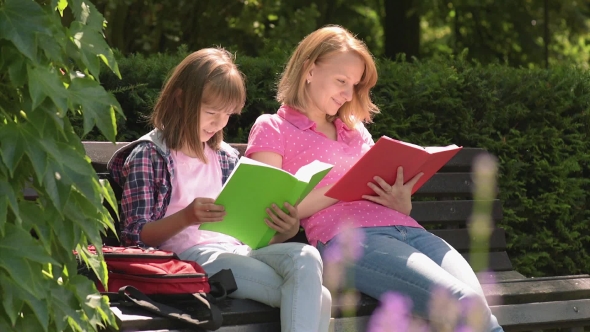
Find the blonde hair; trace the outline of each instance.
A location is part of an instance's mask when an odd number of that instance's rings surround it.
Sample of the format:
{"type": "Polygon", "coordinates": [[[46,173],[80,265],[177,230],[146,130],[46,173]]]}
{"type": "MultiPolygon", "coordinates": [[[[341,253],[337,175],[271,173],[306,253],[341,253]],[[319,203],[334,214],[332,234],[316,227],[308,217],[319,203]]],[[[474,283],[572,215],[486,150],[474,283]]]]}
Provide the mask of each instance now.
{"type": "Polygon", "coordinates": [[[371,122],[373,114],[379,113],[378,107],[370,100],[370,90],[375,86],[378,76],[374,60],[365,44],[343,27],[331,25],[319,29],[306,36],[299,44],[289,60],[278,84],[277,101],[301,110],[307,109],[309,102],[309,96],[306,84],[306,76],[312,65],[326,61],[330,61],[330,57],[336,53],[354,52],[361,57],[365,64],[365,69],[360,82],[355,86],[352,100],[342,105],[335,117],[327,116],[328,121],[333,121],[337,116],[351,129],[360,121],[371,122]]]}
{"type": "MultiPolygon", "coordinates": [[[[162,132],[165,143],[171,150],[178,150],[186,146],[194,152],[203,162],[207,162],[200,137],[200,108],[204,104],[219,111],[231,110],[231,113],[240,113],[245,103],[246,91],[243,74],[239,71],[233,60],[233,55],[221,48],[207,48],[195,52],[187,56],[181,63],[176,66],[167,80],[159,96],[150,119],[153,126],[162,132]]],[[[206,142],[213,150],[218,150],[223,139],[223,131],[222,129],[206,142]]]]}

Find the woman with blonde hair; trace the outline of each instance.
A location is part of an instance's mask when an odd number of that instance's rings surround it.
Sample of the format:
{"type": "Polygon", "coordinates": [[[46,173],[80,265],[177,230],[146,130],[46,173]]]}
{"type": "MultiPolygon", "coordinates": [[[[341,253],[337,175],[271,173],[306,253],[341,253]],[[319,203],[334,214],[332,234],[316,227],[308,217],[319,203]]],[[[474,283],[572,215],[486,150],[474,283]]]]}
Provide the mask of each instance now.
{"type": "Polygon", "coordinates": [[[316,159],[336,166],[298,206],[298,214],[310,243],[318,248],[323,258],[341,242],[353,247],[352,251],[362,253],[353,264],[354,285],[360,291],[377,299],[390,290],[407,295],[413,302],[413,312],[426,317],[431,293],[439,289],[446,290],[461,302],[480,304],[488,331],[502,331],[487,304],[477,277],[470,266],[458,252],[443,240],[423,228],[409,215],[412,207],[411,191],[421,174],[404,183],[403,170],[398,168],[396,183],[387,183],[379,177],[367,185],[374,191],[374,195],[366,195],[360,201],[343,202],[325,196],[326,191],[375,143],[363,123],[370,122],[378,108],[371,100],[369,92],[377,82],[377,71],[373,58],[364,44],[343,27],[327,26],[313,32],[302,40],[292,55],[279,81],[277,98],[282,104],[277,113],[260,115],[250,133],[246,155],[254,159],[294,173],[302,166],[316,159]],[[362,234],[349,242],[345,231],[350,226],[362,234]]]}

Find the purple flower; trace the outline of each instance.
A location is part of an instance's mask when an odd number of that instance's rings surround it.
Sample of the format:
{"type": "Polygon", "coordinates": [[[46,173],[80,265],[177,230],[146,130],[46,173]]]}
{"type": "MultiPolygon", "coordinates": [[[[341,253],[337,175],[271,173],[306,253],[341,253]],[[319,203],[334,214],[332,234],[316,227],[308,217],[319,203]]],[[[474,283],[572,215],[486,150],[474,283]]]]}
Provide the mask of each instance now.
{"type": "Polygon", "coordinates": [[[334,243],[330,244],[326,249],[324,255],[325,261],[332,262],[353,262],[362,257],[365,237],[364,232],[358,228],[347,225],[341,233],[341,234],[334,239],[334,243]]]}
{"type": "Polygon", "coordinates": [[[392,292],[387,292],[382,295],[380,305],[374,312],[369,322],[367,330],[369,332],[408,332],[411,325],[411,317],[410,313],[413,305],[411,299],[398,293],[392,292]]]}

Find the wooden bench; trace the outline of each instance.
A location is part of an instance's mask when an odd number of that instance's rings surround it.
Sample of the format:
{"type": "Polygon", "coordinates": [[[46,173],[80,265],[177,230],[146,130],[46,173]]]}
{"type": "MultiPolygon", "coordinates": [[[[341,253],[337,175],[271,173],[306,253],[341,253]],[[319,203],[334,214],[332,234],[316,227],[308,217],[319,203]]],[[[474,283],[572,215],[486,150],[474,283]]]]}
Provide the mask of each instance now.
{"type": "MultiPolygon", "coordinates": [[[[570,327],[574,331],[583,331],[585,326],[590,326],[590,275],[584,275],[536,278],[527,278],[514,270],[506,249],[506,234],[502,228],[494,226],[488,250],[472,254],[476,256],[487,255],[489,260],[489,274],[480,277],[486,296],[493,303],[501,303],[491,306],[492,310],[506,331],[523,331],[559,327],[570,327]]],[[[466,257],[468,261],[478,257],[470,256],[471,241],[465,224],[470,217],[473,205],[472,195],[473,183],[470,175],[472,162],[476,156],[485,151],[475,148],[464,148],[413,196],[417,199],[413,204],[412,217],[448,242],[466,257]]],[[[219,331],[280,331],[279,310],[253,301],[229,299],[221,305],[225,324],[219,331]]],[[[121,330],[172,330],[183,328],[167,320],[128,308],[120,307],[115,303],[112,307],[118,319],[121,330]]],[[[335,331],[364,331],[370,315],[378,304],[376,300],[363,295],[358,303],[355,317],[341,317],[339,306],[334,304],[332,325],[335,331]]],[[[104,142],[84,142],[86,152],[99,176],[104,177],[107,173],[106,164],[115,150],[127,144],[123,142],[115,144],[104,142]]],[[[502,219],[502,203],[497,199],[492,202],[492,218],[496,223],[502,219]]],[[[232,144],[243,154],[246,144],[232,144]]]]}

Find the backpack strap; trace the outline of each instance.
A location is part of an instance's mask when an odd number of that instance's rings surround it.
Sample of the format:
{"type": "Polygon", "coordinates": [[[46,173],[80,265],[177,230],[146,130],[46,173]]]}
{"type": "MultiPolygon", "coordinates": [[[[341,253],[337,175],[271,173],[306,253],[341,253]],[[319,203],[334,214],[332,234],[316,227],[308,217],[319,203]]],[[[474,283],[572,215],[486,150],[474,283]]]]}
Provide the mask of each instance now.
{"type": "Polygon", "coordinates": [[[210,295],[217,301],[223,300],[228,295],[237,290],[237,285],[233,274],[230,269],[223,269],[209,277],[209,283],[211,287],[210,295]]]}
{"type": "Polygon", "coordinates": [[[168,318],[183,322],[190,325],[210,330],[217,330],[222,326],[223,318],[220,310],[215,304],[211,304],[203,295],[198,293],[192,294],[195,298],[197,300],[202,303],[204,307],[208,308],[210,312],[210,319],[206,320],[200,320],[196,317],[179,309],[154,301],[142,292],[132,286],[124,286],[119,289],[119,299],[122,304],[138,306],[155,314],[168,318]]]}

